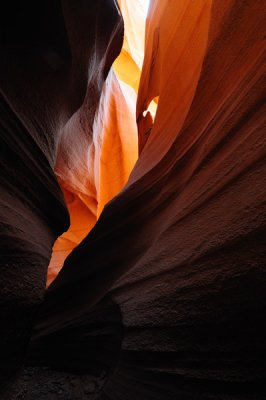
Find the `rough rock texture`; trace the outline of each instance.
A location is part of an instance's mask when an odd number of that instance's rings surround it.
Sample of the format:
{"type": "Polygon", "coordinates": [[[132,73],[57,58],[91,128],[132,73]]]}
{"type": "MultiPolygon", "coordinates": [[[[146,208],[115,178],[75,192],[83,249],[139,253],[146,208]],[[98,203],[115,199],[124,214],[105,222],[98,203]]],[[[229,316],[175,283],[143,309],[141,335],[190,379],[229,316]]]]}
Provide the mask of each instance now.
{"type": "MultiPolygon", "coordinates": [[[[33,332],[27,358],[27,364],[43,366],[50,370],[39,370],[37,380],[47,380],[52,370],[62,370],[55,378],[63,388],[68,373],[86,374],[93,379],[107,373],[108,380],[98,398],[102,400],[218,400],[263,400],[266,395],[265,255],[266,138],[264,129],[263,96],[264,8],[263,1],[210,0],[167,2],[155,0],[151,4],[147,24],[145,57],[137,104],[140,144],[140,156],[125,188],[104,209],[98,221],[90,233],[67,258],[60,273],[48,289],[33,332]],[[158,108],[153,127],[150,120],[145,124],[144,112],[156,96],[158,108]]],[[[80,386],[85,381],[80,377],[80,386]]]]}
{"type": "Polygon", "coordinates": [[[42,400],[94,400],[98,398],[106,381],[106,377],[103,372],[100,376],[85,374],[75,374],[53,370],[45,367],[28,367],[23,370],[19,377],[19,378],[9,394],[8,400],[13,398],[21,400],[33,400],[37,399],[42,400]]]}

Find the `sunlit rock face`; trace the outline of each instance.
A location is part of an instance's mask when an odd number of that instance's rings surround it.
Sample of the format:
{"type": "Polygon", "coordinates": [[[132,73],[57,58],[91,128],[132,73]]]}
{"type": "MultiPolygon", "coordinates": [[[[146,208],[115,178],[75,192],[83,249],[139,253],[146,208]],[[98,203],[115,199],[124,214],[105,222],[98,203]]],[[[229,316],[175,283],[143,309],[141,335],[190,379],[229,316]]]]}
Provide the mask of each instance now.
{"type": "Polygon", "coordinates": [[[137,135],[137,127],[135,115],[136,96],[133,92],[133,98],[126,99],[129,89],[121,85],[112,70],[108,76],[103,88],[98,109],[90,125],[87,119],[87,113],[90,108],[91,97],[89,92],[82,106],[73,116],[65,126],[59,148],[55,171],[63,190],[70,215],[71,225],[68,231],[58,239],[53,248],[53,252],[48,271],[48,285],[55,278],[62,266],[66,257],[81,241],[85,237],[95,224],[101,213],[106,203],[118,194],[126,183],[138,156],[137,135]]]}
{"type": "MultiPolygon", "coordinates": [[[[168,2],[152,0],[147,17],[144,60],[140,83],[137,76],[140,66],[130,32],[126,32],[121,62],[128,66],[128,70],[116,64],[115,69],[120,81],[104,66],[100,82],[87,76],[87,91],[79,105],[72,108],[59,131],[53,164],[46,152],[43,161],[32,146],[26,155],[12,143],[8,143],[8,149],[23,158],[30,171],[38,172],[29,162],[33,158],[41,173],[54,169],[64,193],[72,220],[70,230],[57,243],[61,260],[76,245],[65,261],[60,273],[46,291],[42,307],[37,314],[26,361],[29,366],[20,385],[25,399],[81,399],[124,400],[265,399],[265,349],[265,193],[266,189],[265,168],[266,144],[263,111],[263,71],[264,34],[263,1],[250,2],[209,0],[168,2]],[[136,158],[135,124],[138,123],[139,158],[131,173],[136,158]],[[154,121],[147,109],[154,99],[158,106],[154,121]],[[138,94],[135,118],[131,117],[135,90],[138,94]],[[127,143],[127,126],[130,144],[124,147],[113,143],[127,143]],[[71,242],[71,249],[64,249],[64,240],[71,242]],[[56,380],[59,390],[50,385],[56,380]],[[81,232],[75,236],[76,227],[81,232]]],[[[5,162],[4,184],[9,197],[9,214],[3,213],[16,235],[10,235],[10,229],[5,230],[6,243],[14,245],[8,256],[17,270],[6,282],[19,282],[24,273],[12,257],[20,253],[19,240],[10,241],[10,237],[33,237],[37,247],[44,243],[43,237],[46,231],[49,253],[54,240],[68,223],[56,178],[40,179],[46,190],[49,181],[56,185],[48,191],[59,201],[46,208],[31,200],[38,190],[23,190],[20,175],[9,175],[15,168],[14,157],[5,162]],[[35,213],[46,224],[33,226],[36,231],[13,217],[21,194],[31,222],[37,220],[35,213]],[[50,215],[45,218],[48,211],[61,219],[61,224],[50,215]]],[[[95,57],[91,46],[83,58],[89,61],[89,72],[98,77],[95,59],[102,65],[111,64],[122,45],[118,27],[121,21],[114,1],[102,2],[98,14],[88,13],[95,26],[103,26],[87,37],[79,24],[82,43],[98,43],[96,31],[103,34],[99,58],[95,57]]],[[[18,124],[25,121],[4,90],[2,135],[7,143],[7,128],[14,120],[17,126],[9,129],[11,137],[23,138],[27,135],[18,124]],[[16,113],[16,118],[6,106],[7,99],[16,113]]],[[[126,26],[130,26],[131,1],[121,0],[126,26]]],[[[83,59],[80,47],[72,45],[75,50],[64,56],[83,59]]],[[[50,266],[50,283],[60,268],[52,259],[50,266]]],[[[18,308],[20,288],[15,288],[13,305],[18,308]]],[[[48,264],[47,260],[36,265],[36,271],[44,270],[48,264]]],[[[26,321],[26,307],[20,309],[21,321],[26,321]]],[[[41,279],[31,275],[31,286],[41,279]]],[[[43,292],[44,272],[38,295],[43,292]]],[[[8,330],[14,326],[6,316],[8,330]]],[[[74,7],[63,15],[73,16],[74,7]]],[[[29,114],[33,104],[25,102],[29,114]]],[[[52,85],[58,97],[61,91],[52,85]]],[[[32,178],[32,188],[38,187],[32,178]]]]}

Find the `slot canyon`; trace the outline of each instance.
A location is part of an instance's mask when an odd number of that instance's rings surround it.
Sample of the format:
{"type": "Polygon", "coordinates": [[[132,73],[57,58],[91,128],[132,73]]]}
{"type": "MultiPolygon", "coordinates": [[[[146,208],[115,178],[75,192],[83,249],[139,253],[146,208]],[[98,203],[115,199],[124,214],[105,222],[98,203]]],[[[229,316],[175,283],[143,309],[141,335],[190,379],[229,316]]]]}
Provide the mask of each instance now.
{"type": "Polygon", "coordinates": [[[1,186],[0,209],[1,216],[0,341],[0,400],[266,400],[266,175],[265,70],[266,2],[261,0],[30,0],[2,2],[0,17],[0,80],[1,186]]]}

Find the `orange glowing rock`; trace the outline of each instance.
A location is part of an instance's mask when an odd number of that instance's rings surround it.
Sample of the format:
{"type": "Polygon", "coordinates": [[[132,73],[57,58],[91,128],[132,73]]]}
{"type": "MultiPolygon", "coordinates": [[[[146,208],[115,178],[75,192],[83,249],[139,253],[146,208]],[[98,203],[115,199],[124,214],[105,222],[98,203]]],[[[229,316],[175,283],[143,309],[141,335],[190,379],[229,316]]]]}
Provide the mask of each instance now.
{"type": "Polygon", "coordinates": [[[136,97],[128,87],[117,80],[114,73],[111,71],[104,86],[98,110],[95,117],[91,131],[87,125],[83,127],[80,123],[81,118],[86,118],[86,107],[82,107],[72,118],[64,129],[63,137],[56,166],[56,171],[60,184],[64,191],[67,205],[70,215],[71,225],[68,231],[61,236],[55,243],[51,260],[48,271],[48,279],[47,284],[49,285],[59,272],[67,255],[76,247],[89,232],[95,224],[106,204],[119,193],[126,183],[130,173],[137,159],[138,150],[137,145],[137,127],[135,119],[135,107],[136,97]],[[63,152],[66,147],[68,152],[63,152]]]}

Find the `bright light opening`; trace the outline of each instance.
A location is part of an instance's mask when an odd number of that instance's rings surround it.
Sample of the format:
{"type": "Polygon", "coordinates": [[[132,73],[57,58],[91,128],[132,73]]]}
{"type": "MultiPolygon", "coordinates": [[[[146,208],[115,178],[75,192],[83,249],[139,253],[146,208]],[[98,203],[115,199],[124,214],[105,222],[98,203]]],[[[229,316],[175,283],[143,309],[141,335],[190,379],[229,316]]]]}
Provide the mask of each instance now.
{"type": "Polygon", "coordinates": [[[141,3],[144,9],[145,15],[147,15],[149,7],[150,1],[151,0],[140,0],[141,3]]]}

